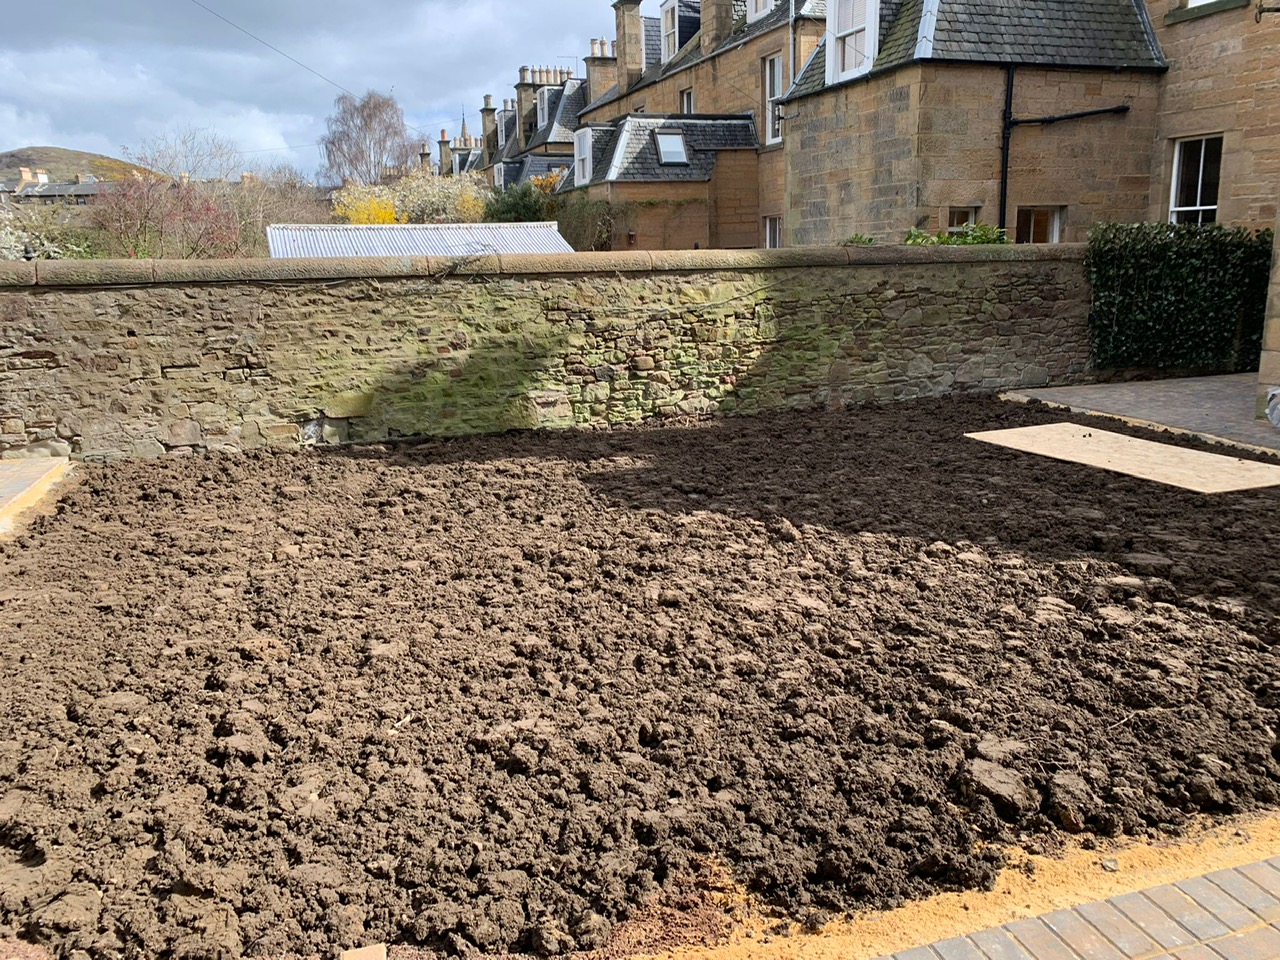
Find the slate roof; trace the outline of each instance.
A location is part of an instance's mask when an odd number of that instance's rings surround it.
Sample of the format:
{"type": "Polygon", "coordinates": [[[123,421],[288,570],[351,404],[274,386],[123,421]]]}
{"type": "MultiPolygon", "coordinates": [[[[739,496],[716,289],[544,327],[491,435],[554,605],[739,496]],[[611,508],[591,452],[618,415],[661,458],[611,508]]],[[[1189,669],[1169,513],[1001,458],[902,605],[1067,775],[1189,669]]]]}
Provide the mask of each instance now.
{"type": "MultiPolygon", "coordinates": [[[[638,81],[627,93],[633,93],[692,65],[717,56],[755,37],[787,25],[790,13],[790,0],[780,0],[771,12],[753,22],[748,22],[746,16],[746,0],[734,0],[734,25],[726,37],[710,54],[704,54],[696,41],[701,33],[697,30],[683,40],[681,48],[673,58],[665,63],[660,62],[660,21],[657,21],[659,40],[657,55],[651,60],[646,56],[646,66],[638,81]]],[[[797,0],[796,19],[824,19],[826,15],[826,0],[797,0]]],[[[618,87],[614,85],[595,101],[583,109],[584,113],[619,99],[618,87]]],[[[646,35],[649,28],[646,22],[646,35]]]]}
{"type": "Polygon", "coordinates": [[[572,144],[574,131],[578,122],[578,115],[586,105],[586,82],[580,79],[570,79],[564,84],[563,88],[554,92],[549,103],[550,115],[546,124],[536,132],[529,142],[528,150],[550,143],[559,144],[572,144]]]}
{"type": "Polygon", "coordinates": [[[534,177],[542,177],[556,170],[572,168],[573,158],[567,155],[528,155],[519,160],[502,162],[504,191],[527,181],[534,177]]]}
{"type": "Polygon", "coordinates": [[[567,253],[573,250],[560,234],[556,222],[539,223],[503,223],[362,225],[343,224],[271,225],[267,230],[270,256],[302,258],[432,256],[470,256],[499,253],[567,253]]]}
{"type": "Polygon", "coordinates": [[[483,158],[483,149],[477,148],[454,149],[452,154],[456,164],[455,169],[460,174],[475,171],[481,169],[483,158]]]}
{"type": "Polygon", "coordinates": [[[644,61],[645,66],[659,63],[661,59],[661,19],[656,17],[643,17],[643,23],[645,56],[644,61]]]}
{"type": "MultiPolygon", "coordinates": [[[[711,178],[718,153],[723,150],[754,149],[758,146],[754,121],[750,116],[718,116],[630,114],[607,124],[592,124],[592,183],[615,182],[689,182],[706,181],[711,178]],[[660,164],[654,133],[658,131],[679,131],[684,134],[688,164],[660,164]]],[[[570,189],[580,186],[569,177],[562,189],[570,189]]]]}
{"type": "MultiPolygon", "coordinates": [[[[926,0],[885,0],[881,7],[880,47],[871,73],[887,71],[921,59],[937,61],[1119,69],[1163,69],[1166,65],[1144,4],[1135,0],[936,0],[937,14],[932,31],[923,22],[926,0]]],[[[825,37],[783,100],[787,103],[826,88],[827,41],[825,37]]]]}
{"type": "Polygon", "coordinates": [[[30,199],[46,197],[82,197],[96,196],[105,190],[113,189],[108,181],[95,181],[80,183],[71,182],[65,183],[56,183],[28,184],[21,189],[16,191],[16,197],[20,199],[30,199]]]}

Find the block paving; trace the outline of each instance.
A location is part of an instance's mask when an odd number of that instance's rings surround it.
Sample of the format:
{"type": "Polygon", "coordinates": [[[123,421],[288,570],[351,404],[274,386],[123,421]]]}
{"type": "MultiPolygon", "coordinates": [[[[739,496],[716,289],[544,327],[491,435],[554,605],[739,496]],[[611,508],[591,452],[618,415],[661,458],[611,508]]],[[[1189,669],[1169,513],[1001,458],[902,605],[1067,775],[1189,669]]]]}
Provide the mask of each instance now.
{"type": "Polygon", "coordinates": [[[1280,956],[1280,856],[1263,861],[1051,913],[896,953],[879,960],[1277,960],[1280,956]]]}

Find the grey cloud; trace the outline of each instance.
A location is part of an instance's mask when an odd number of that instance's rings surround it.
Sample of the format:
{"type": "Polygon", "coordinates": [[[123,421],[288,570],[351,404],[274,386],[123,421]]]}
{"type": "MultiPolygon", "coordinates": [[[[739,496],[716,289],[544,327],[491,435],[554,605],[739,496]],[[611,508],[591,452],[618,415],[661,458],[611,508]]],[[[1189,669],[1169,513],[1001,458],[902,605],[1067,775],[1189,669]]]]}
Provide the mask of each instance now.
{"type": "MultiPolygon", "coordinates": [[[[167,128],[185,124],[212,127],[239,144],[251,160],[292,162],[309,172],[318,165],[315,146],[338,90],[212,16],[188,0],[66,0],[38,31],[11,32],[0,38],[0,151],[38,142],[116,154],[167,128]]],[[[454,133],[464,112],[474,130],[483,93],[509,97],[520,64],[572,65],[562,57],[582,57],[592,36],[611,36],[614,16],[608,0],[561,0],[553,5],[507,0],[379,0],[375,3],[336,3],[331,0],[202,0],[205,4],[351,91],[394,89],[409,122],[434,142],[442,125],[454,133]]]]}

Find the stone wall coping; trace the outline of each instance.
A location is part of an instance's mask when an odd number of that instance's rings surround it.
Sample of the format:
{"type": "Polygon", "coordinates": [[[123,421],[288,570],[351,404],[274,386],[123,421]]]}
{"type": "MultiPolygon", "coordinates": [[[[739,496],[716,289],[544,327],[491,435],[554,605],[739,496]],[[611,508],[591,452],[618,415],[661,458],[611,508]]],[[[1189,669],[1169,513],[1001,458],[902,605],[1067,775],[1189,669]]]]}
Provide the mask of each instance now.
{"type": "Polygon", "coordinates": [[[615,273],[695,272],[728,269],[742,271],[810,267],[1051,261],[1083,261],[1085,244],[939,246],[893,245],[802,247],[771,250],[631,251],[589,253],[488,255],[471,258],[410,257],[308,259],[164,260],[73,260],[0,263],[0,287],[107,287],[157,284],[263,282],[359,279],[440,278],[452,275],[516,276],[615,273]]]}

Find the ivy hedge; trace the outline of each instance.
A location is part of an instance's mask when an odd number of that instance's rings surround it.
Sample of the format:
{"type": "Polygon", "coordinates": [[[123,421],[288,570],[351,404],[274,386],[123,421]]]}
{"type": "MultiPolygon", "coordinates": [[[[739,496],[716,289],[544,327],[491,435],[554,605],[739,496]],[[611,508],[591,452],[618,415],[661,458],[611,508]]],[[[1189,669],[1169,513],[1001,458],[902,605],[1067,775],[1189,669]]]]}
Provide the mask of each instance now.
{"type": "Polygon", "coordinates": [[[1095,364],[1100,367],[1137,367],[1210,373],[1243,372],[1258,369],[1271,266],[1272,230],[1251,231],[1218,225],[1130,224],[1102,223],[1090,230],[1086,266],[1094,296],[1090,318],[1095,364]]]}

